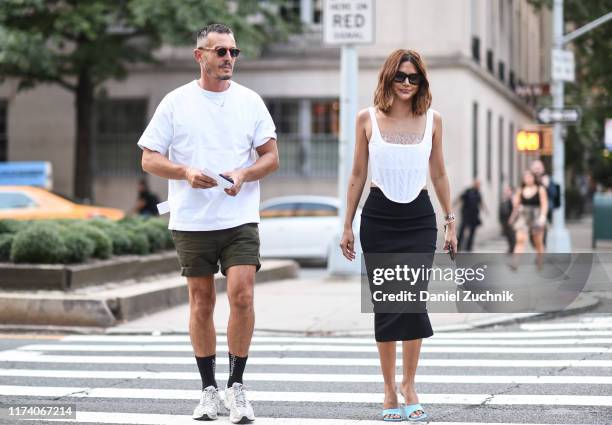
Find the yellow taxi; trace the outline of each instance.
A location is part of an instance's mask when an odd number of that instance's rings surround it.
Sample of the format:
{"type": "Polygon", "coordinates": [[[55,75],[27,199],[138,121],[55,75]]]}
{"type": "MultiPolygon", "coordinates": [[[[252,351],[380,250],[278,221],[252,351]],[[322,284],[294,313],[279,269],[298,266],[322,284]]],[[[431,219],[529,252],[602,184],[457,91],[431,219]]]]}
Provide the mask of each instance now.
{"type": "Polygon", "coordinates": [[[78,204],[42,188],[30,186],[0,186],[0,219],[32,220],[41,219],[86,219],[98,217],[105,217],[112,220],[121,220],[125,215],[124,211],[118,209],[78,204]]]}

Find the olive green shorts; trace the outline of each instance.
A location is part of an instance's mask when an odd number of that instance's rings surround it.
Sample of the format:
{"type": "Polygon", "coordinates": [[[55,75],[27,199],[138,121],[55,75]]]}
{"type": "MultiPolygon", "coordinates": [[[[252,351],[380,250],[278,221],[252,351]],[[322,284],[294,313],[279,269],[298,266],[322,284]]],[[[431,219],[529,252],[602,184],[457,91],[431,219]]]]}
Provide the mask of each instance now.
{"type": "Polygon", "coordinates": [[[258,227],[257,223],[248,223],[243,225],[226,229],[210,231],[185,231],[171,230],[183,276],[193,277],[213,275],[219,271],[219,261],[221,265],[221,272],[225,275],[229,267],[237,265],[255,265],[257,270],[261,268],[259,252],[260,244],[258,227]]]}

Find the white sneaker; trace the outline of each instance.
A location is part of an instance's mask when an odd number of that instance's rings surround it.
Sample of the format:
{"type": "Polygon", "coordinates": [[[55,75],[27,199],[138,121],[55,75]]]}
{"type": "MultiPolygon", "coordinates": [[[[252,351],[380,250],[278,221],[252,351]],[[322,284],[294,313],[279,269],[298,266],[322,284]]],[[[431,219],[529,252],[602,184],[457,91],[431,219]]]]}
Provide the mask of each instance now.
{"type": "Polygon", "coordinates": [[[213,420],[217,419],[218,412],[221,400],[218,391],[218,389],[211,385],[205,388],[202,392],[199,404],[195,407],[192,418],[196,420],[213,420]]]}
{"type": "Polygon", "coordinates": [[[231,388],[229,387],[225,389],[224,403],[225,407],[230,411],[229,418],[232,423],[237,424],[248,424],[255,420],[253,409],[249,401],[247,400],[243,384],[238,383],[234,383],[231,388]]]}

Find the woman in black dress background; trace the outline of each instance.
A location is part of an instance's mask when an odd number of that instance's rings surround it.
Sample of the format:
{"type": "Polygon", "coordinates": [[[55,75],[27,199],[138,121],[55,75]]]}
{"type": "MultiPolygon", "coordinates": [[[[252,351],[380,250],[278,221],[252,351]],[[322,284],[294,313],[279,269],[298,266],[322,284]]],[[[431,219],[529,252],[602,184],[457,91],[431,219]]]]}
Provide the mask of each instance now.
{"type": "MultiPolygon", "coordinates": [[[[444,214],[445,232],[444,249],[457,249],[454,215],[451,211],[449,183],[444,164],[442,144],[442,120],[439,113],[430,108],[431,99],[425,66],[419,54],[411,50],[396,50],[386,60],[380,72],[374,99],[374,107],[362,110],[358,113],[354,160],[352,174],[349,180],[344,231],[340,246],[345,257],[353,261],[355,257],[352,223],[368,174],[368,164],[372,169],[372,186],[362,213],[360,236],[363,253],[429,253],[432,257],[436,246],[437,225],[434,210],[425,186],[427,170],[444,214]]],[[[384,421],[413,420],[425,420],[427,416],[418,399],[414,384],[422,339],[434,335],[427,313],[377,313],[375,315],[375,334],[385,386],[383,417],[384,421]],[[399,411],[395,378],[396,356],[396,341],[402,341],[403,377],[400,389],[407,405],[399,411]]]]}

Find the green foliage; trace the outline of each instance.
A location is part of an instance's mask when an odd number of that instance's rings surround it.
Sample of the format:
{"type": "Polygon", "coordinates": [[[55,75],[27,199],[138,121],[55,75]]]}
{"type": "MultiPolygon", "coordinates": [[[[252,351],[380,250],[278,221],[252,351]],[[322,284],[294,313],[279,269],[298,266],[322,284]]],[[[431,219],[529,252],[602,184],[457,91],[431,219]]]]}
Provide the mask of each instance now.
{"type": "Polygon", "coordinates": [[[139,255],[145,255],[151,252],[149,241],[146,235],[138,232],[134,230],[126,230],[125,235],[129,238],[130,244],[130,252],[128,253],[139,255]]]}
{"type": "Polygon", "coordinates": [[[0,234],[12,234],[16,233],[22,228],[25,226],[25,223],[21,221],[9,219],[3,219],[5,220],[0,220],[0,234]]]}
{"type": "Polygon", "coordinates": [[[93,219],[89,221],[89,225],[93,226],[104,232],[112,241],[113,255],[123,255],[131,253],[131,244],[130,239],[123,229],[116,223],[106,219],[93,219]]]}
{"type": "Polygon", "coordinates": [[[111,238],[108,236],[101,230],[95,226],[89,225],[85,222],[81,222],[73,227],[74,230],[82,234],[94,243],[94,250],[91,255],[95,258],[104,259],[110,258],[113,252],[113,244],[111,238]]]}
{"type": "Polygon", "coordinates": [[[163,233],[163,249],[174,249],[174,242],[172,238],[172,234],[168,228],[168,220],[161,218],[152,218],[147,221],[150,226],[154,226],[160,229],[162,233],[160,235],[163,233]]]}
{"type": "Polygon", "coordinates": [[[15,235],[6,233],[4,234],[0,234],[0,262],[8,262],[10,259],[10,254],[12,245],[15,235]]]}
{"type": "Polygon", "coordinates": [[[109,78],[125,78],[128,65],[134,63],[153,63],[155,50],[165,43],[173,45],[193,45],[195,31],[208,24],[218,22],[228,25],[235,33],[237,41],[246,54],[256,55],[267,42],[284,38],[290,31],[295,30],[295,23],[285,22],[277,12],[280,1],[250,1],[228,2],[224,0],[191,0],[169,1],[133,0],[118,1],[92,0],[78,2],[59,0],[3,0],[0,4],[0,38],[4,47],[0,51],[0,75],[18,77],[21,88],[30,87],[41,82],[51,82],[59,84],[68,89],[75,90],[76,86],[71,77],[80,78],[86,75],[95,87],[109,78]]]}
{"type": "Polygon", "coordinates": [[[62,262],[66,248],[63,239],[60,235],[60,226],[53,223],[34,223],[16,234],[12,245],[10,259],[16,263],[53,263],[62,262]]]}
{"type": "Polygon", "coordinates": [[[64,263],[82,263],[92,256],[96,247],[95,242],[76,229],[73,229],[66,227],[60,230],[60,237],[62,238],[65,248],[61,261],[64,263]]]}

